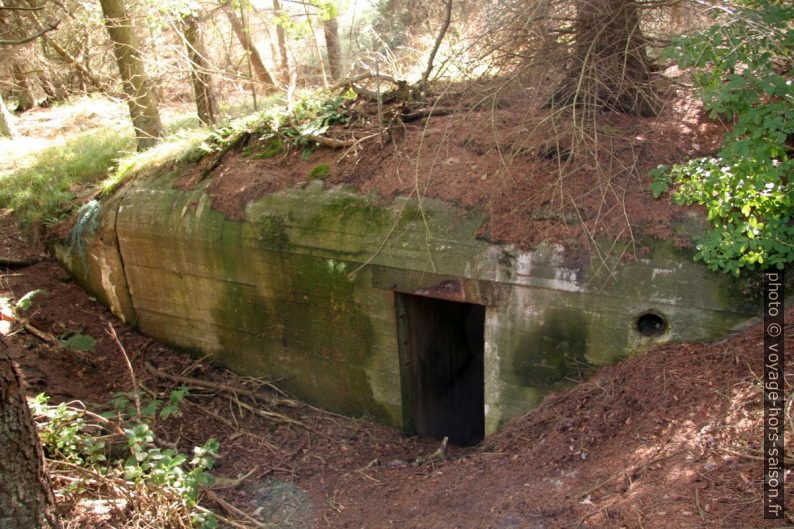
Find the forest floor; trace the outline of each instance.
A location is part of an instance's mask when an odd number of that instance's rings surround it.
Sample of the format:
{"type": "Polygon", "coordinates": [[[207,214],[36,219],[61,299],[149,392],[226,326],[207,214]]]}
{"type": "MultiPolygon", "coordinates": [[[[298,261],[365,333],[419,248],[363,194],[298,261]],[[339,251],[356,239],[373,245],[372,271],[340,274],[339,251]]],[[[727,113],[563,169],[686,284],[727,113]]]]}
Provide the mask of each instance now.
{"type": "MultiPolygon", "coordinates": [[[[390,527],[482,529],[623,528],[651,529],[791,527],[794,521],[762,520],[762,462],[758,454],[762,437],[762,396],[759,377],[762,372],[763,336],[759,324],[737,336],[711,344],[669,344],[600,371],[590,379],[547,398],[540,407],[517,419],[478,446],[469,448],[450,447],[447,459],[417,464],[410,461],[435,451],[439,441],[408,436],[365,420],[340,417],[297,402],[277,409],[296,423],[258,416],[242,408],[226,393],[195,389],[183,401],[179,415],[158,422],[158,437],[186,451],[214,436],[221,445],[214,475],[241,482],[213,493],[276,529],[325,527],[375,529],[390,527]]],[[[80,400],[91,409],[102,409],[116,392],[130,391],[131,384],[123,355],[110,335],[106,324],[111,322],[131,360],[139,382],[152,390],[165,392],[178,386],[146,369],[147,361],[163,372],[218,382],[239,388],[250,387],[251,381],[144,337],[118,320],[70,279],[69,275],[19,232],[13,219],[7,212],[0,219],[0,252],[3,256],[42,260],[29,266],[0,269],[0,296],[18,299],[33,289],[47,291],[35,299],[30,325],[55,337],[81,332],[97,339],[94,354],[67,349],[22,330],[4,338],[24,374],[30,396],[44,391],[56,402],[80,400]]],[[[114,528],[128,514],[122,509],[95,508],[87,504],[63,504],[64,521],[70,528],[114,528]]],[[[786,365],[794,365],[794,308],[786,313],[786,365]]],[[[223,506],[205,499],[201,502],[223,513],[223,506]]],[[[788,371],[787,394],[791,395],[792,373],[788,371]]],[[[794,512],[794,505],[789,494],[788,513],[794,512]]]]}

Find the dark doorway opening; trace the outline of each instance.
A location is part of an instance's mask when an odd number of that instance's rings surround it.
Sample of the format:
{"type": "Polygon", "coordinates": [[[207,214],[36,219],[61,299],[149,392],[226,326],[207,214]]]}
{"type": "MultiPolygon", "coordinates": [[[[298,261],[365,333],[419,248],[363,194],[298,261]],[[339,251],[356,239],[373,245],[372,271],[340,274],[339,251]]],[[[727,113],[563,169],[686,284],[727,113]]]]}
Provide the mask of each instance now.
{"type": "Polygon", "coordinates": [[[484,332],[485,306],[397,293],[397,306],[400,329],[402,396],[406,431],[425,436],[439,438],[447,436],[452,443],[463,446],[475,445],[484,438],[484,332]]]}

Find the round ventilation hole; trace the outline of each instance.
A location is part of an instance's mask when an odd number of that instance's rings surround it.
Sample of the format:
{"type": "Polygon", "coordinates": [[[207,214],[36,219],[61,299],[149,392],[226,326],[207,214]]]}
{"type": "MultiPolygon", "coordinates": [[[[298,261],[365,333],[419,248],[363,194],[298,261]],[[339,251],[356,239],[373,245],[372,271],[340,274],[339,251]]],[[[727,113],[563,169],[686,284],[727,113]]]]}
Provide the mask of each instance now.
{"type": "Polygon", "coordinates": [[[649,312],[642,315],[637,319],[636,326],[638,332],[644,336],[649,337],[661,336],[667,329],[667,321],[661,315],[649,312]]]}

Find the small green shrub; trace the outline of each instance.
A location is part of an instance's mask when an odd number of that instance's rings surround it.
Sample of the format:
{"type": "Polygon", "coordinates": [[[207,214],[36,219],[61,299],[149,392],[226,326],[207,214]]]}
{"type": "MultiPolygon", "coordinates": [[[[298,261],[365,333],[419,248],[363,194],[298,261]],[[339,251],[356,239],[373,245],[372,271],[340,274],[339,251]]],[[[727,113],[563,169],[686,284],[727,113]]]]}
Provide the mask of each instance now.
{"type": "MultiPolygon", "coordinates": [[[[318,145],[311,137],[325,134],[330,126],[337,124],[349,125],[352,118],[349,112],[342,105],[348,99],[356,97],[355,93],[347,92],[339,96],[329,97],[323,91],[308,95],[297,102],[292,109],[292,116],[287,105],[272,101],[270,105],[258,113],[235,120],[226,125],[215,130],[208,137],[206,143],[206,152],[223,151],[249,137],[253,136],[266,142],[266,147],[253,157],[260,158],[268,158],[280,155],[291,147],[299,148],[307,155],[318,145]]],[[[249,155],[253,153],[245,147],[242,154],[249,155]]]]}
{"type": "Polygon", "coordinates": [[[53,462],[50,466],[58,484],[58,469],[63,468],[71,472],[63,482],[62,495],[89,496],[109,489],[120,493],[122,497],[139,497],[139,508],[146,511],[134,513],[138,520],[146,520],[146,527],[173,526],[168,522],[175,519],[208,529],[217,525],[212,513],[197,506],[199,491],[212,483],[211,470],[218,451],[218,443],[212,438],[200,446],[194,447],[191,455],[158,445],[153,426],[157,420],[166,418],[177,413],[179,404],[188,393],[185,387],[172,391],[167,402],[156,399],[135,398],[129,394],[117,394],[111,402],[113,409],[98,415],[68,402],[50,406],[48,396],[41,394],[29,400],[45,455],[53,462]],[[141,403],[141,413],[133,403],[133,399],[141,403]],[[66,462],[69,466],[59,466],[60,461],[66,462]]]}

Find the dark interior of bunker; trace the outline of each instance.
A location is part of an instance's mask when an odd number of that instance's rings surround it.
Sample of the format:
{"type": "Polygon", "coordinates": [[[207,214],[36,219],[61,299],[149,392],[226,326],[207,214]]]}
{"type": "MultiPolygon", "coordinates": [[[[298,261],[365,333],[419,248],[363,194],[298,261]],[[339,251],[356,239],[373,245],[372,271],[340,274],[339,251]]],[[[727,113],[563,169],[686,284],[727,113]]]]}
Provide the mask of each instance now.
{"type": "Polygon", "coordinates": [[[440,438],[447,436],[450,442],[463,446],[474,445],[484,439],[484,330],[485,306],[404,294],[397,294],[397,307],[401,330],[401,369],[403,404],[407,429],[419,435],[440,438]]]}

